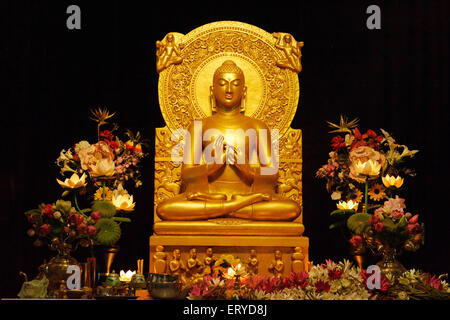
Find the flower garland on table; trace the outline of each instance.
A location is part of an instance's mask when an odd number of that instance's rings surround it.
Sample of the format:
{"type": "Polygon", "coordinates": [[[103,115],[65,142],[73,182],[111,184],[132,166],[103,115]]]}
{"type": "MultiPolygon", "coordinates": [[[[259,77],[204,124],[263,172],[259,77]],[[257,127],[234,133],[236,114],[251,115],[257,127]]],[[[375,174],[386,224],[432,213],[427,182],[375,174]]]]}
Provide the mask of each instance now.
{"type": "Polygon", "coordinates": [[[139,132],[135,135],[130,130],[126,130],[125,134],[128,138],[127,142],[122,141],[116,133],[119,125],[113,124],[110,130],[101,130],[103,126],[108,124],[107,120],[113,117],[115,113],[111,114],[108,109],[91,110],[93,120],[97,123],[97,142],[92,144],[85,140],[75,143],[72,148],[61,150],[60,154],[56,161],[63,179],[56,179],[58,184],[64,189],[62,196],[66,197],[72,194],[72,201],[59,200],[52,204],[42,204],[36,209],[29,210],[25,214],[33,227],[28,231],[28,236],[37,236],[35,245],[42,245],[44,239],[49,239],[52,244],[70,244],[78,239],[82,246],[97,244],[110,246],[115,244],[121,237],[120,223],[132,221],[127,214],[134,210],[135,204],[133,198],[124,187],[132,182],[135,189],[142,185],[140,167],[141,160],[148,155],[142,151],[142,146],[147,146],[146,140],[142,138],[139,132]],[[81,210],[81,200],[90,202],[90,206],[81,210]]]}
{"type": "Polygon", "coordinates": [[[398,282],[393,284],[381,274],[379,288],[369,289],[367,285],[370,281],[370,274],[365,270],[361,270],[347,260],[337,263],[327,259],[325,264],[314,265],[309,272],[291,273],[286,277],[272,277],[252,275],[248,274],[245,266],[239,263],[235,266],[241,271],[235,272],[233,267],[229,267],[216,274],[205,276],[201,282],[193,285],[190,290],[187,299],[192,300],[238,300],[242,299],[249,300],[374,300],[443,299],[450,299],[450,286],[442,279],[447,275],[442,275],[438,277],[413,269],[406,272],[400,277],[398,282]]]}

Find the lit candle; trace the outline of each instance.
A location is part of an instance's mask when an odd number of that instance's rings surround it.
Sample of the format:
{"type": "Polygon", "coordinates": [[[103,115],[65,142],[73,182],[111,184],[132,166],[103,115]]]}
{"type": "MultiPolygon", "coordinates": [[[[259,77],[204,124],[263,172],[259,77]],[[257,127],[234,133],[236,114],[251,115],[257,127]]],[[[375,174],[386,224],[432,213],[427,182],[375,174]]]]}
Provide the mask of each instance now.
{"type": "Polygon", "coordinates": [[[120,272],[119,279],[120,281],[125,282],[130,282],[133,275],[136,274],[136,271],[133,271],[129,270],[126,272],[125,273],[122,269],[120,272]]]}

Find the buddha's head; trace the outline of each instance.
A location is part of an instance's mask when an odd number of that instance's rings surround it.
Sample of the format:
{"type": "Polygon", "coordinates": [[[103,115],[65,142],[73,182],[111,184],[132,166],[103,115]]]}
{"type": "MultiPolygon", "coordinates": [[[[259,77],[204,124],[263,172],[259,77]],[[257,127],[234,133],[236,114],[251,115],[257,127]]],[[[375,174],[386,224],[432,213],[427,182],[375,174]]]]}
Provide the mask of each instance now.
{"type": "Polygon", "coordinates": [[[231,60],[227,60],[214,72],[213,81],[213,86],[211,86],[211,99],[213,111],[221,111],[226,112],[239,108],[242,113],[245,107],[243,102],[246,96],[246,90],[244,74],[242,70],[231,60]]]}

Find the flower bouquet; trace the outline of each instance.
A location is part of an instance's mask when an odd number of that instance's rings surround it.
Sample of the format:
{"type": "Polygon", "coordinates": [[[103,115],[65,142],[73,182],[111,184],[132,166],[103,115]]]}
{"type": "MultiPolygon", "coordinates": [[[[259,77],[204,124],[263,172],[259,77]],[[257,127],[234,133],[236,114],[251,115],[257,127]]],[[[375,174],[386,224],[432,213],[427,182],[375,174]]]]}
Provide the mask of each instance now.
{"type": "Polygon", "coordinates": [[[84,246],[99,244],[109,246],[114,245],[120,239],[121,233],[120,223],[125,222],[130,222],[129,213],[134,210],[135,204],[132,197],[125,188],[127,184],[132,183],[136,188],[142,185],[139,167],[142,160],[146,155],[142,150],[142,145],[146,145],[139,132],[135,135],[129,129],[123,134],[129,138],[125,143],[116,134],[119,125],[113,124],[111,130],[101,130],[103,126],[108,124],[107,120],[114,116],[106,109],[98,109],[92,112],[92,118],[97,124],[97,141],[92,144],[85,140],[77,142],[71,148],[62,150],[56,161],[63,179],[55,179],[64,190],[61,197],[72,197],[71,201],[58,200],[53,204],[44,204],[35,209],[25,212],[33,228],[28,231],[28,235],[39,237],[33,244],[40,245],[46,237],[53,243],[57,242],[69,244],[76,240],[84,246]],[[86,204],[83,209],[81,205],[82,201],[86,204]]]}
{"type": "MultiPolygon", "coordinates": [[[[371,298],[372,294],[368,291],[363,281],[363,277],[358,268],[355,267],[348,261],[337,263],[327,260],[326,264],[318,265],[314,266],[308,273],[304,272],[298,273],[291,272],[288,277],[273,277],[249,275],[243,270],[239,277],[235,276],[230,278],[226,272],[221,275],[205,276],[202,282],[194,285],[191,289],[188,298],[192,300],[207,299],[225,299],[268,300],[343,300],[354,299],[358,300],[371,298]]],[[[241,268],[246,268],[242,264],[241,268]]]]}
{"type": "Polygon", "coordinates": [[[405,166],[405,160],[414,156],[419,150],[410,150],[407,146],[398,144],[390,134],[381,128],[381,135],[373,130],[368,130],[363,134],[358,130],[358,119],[348,122],[342,115],[339,125],[328,122],[335,129],[329,132],[337,134],[331,140],[332,150],[329,155],[328,163],[319,168],[315,177],[326,180],[326,187],[332,199],[338,201],[336,210],[330,213],[335,222],[330,225],[330,229],[340,226],[346,225],[352,236],[350,241],[354,249],[368,247],[377,252],[394,254],[403,249],[414,251],[418,249],[423,242],[423,236],[424,226],[418,222],[418,216],[405,211],[405,200],[397,196],[404,185],[404,177],[416,175],[413,170],[405,166]]]}

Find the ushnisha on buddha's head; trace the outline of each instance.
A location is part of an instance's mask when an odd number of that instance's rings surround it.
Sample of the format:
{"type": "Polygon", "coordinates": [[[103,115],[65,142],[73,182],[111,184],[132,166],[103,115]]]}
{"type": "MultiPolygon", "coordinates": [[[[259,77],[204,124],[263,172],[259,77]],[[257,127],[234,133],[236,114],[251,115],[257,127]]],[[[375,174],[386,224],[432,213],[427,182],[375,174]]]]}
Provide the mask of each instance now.
{"type": "Polygon", "coordinates": [[[231,111],[244,112],[244,103],[247,89],[245,85],[245,79],[243,71],[231,60],[226,60],[215,72],[213,78],[213,84],[210,88],[211,94],[212,111],[217,112],[229,112],[231,111]]]}

